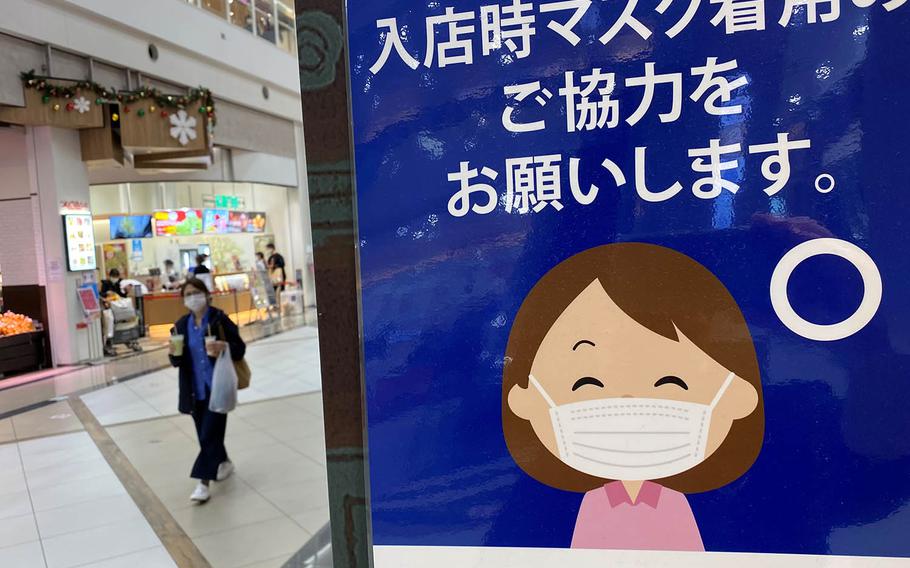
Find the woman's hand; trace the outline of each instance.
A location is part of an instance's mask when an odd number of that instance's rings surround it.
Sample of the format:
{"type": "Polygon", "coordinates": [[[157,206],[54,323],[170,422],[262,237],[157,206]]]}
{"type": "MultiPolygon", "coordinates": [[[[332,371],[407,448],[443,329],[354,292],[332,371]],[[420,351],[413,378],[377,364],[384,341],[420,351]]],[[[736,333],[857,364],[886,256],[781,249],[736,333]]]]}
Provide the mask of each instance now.
{"type": "Polygon", "coordinates": [[[216,358],[222,354],[228,346],[228,345],[225,341],[210,341],[206,346],[207,354],[211,357],[216,357],[216,358]]]}

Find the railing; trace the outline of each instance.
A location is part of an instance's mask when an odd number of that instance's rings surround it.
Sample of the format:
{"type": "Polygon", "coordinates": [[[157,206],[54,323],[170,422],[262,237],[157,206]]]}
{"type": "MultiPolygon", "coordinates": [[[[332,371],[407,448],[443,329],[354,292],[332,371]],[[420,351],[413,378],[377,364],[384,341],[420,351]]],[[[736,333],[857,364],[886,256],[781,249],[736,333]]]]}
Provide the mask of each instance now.
{"type": "Polygon", "coordinates": [[[234,25],[250,32],[292,54],[297,51],[295,13],[291,0],[185,0],[190,4],[194,5],[225,19],[234,25]]]}

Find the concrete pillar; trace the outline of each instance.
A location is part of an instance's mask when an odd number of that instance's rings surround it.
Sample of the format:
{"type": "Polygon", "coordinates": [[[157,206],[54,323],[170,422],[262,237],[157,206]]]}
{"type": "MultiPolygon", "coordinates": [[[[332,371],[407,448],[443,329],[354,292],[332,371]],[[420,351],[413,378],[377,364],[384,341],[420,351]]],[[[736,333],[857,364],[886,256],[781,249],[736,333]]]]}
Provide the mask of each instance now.
{"type": "Polygon", "coordinates": [[[47,325],[55,365],[71,364],[97,356],[90,349],[90,345],[97,345],[100,330],[96,324],[83,327],[84,317],[77,295],[77,287],[83,283],[84,272],[68,272],[63,222],[60,212],[60,202],[67,201],[90,202],[87,170],[81,158],[79,131],[44,127],[29,128],[31,160],[34,164],[34,184],[36,188],[43,250],[43,268],[49,318],[47,325]]]}

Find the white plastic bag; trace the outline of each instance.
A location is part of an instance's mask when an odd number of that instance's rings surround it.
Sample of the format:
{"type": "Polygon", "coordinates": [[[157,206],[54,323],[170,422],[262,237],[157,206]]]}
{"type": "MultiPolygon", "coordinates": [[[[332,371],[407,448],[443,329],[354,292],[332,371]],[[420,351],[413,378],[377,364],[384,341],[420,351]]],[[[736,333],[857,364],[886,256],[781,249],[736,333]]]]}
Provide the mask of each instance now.
{"type": "Polygon", "coordinates": [[[218,357],[214,366],[212,388],[210,398],[209,411],[225,414],[235,409],[237,402],[238,380],[235,368],[231,357],[229,348],[225,348],[223,352],[218,357]]]}

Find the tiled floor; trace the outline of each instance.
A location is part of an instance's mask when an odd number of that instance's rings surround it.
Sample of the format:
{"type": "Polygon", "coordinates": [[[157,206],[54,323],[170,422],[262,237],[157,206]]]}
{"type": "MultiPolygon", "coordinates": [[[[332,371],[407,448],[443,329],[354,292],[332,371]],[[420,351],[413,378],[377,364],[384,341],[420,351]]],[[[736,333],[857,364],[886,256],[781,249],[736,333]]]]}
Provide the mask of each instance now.
{"type": "MultiPolygon", "coordinates": [[[[241,405],[229,415],[226,445],[238,471],[231,479],[213,485],[213,500],[199,507],[187,499],[195,483],[187,476],[198,449],[191,417],[176,414],[176,375],[172,370],[158,371],[80,397],[169,513],[214,568],[279,567],[328,521],[324,441],[316,333],[313,328],[303,328],[250,344],[247,357],[254,374],[251,388],[241,393],[241,405]]],[[[0,421],[0,567],[47,568],[172,567],[176,565],[67,402],[63,401],[0,421]]]]}
{"type": "Polygon", "coordinates": [[[89,436],[84,431],[0,446],[0,544],[0,566],[60,568],[114,566],[126,556],[158,562],[138,565],[175,567],[157,537],[89,436]]]}
{"type": "MultiPolygon", "coordinates": [[[[321,387],[316,333],[314,328],[304,327],[248,345],[247,358],[254,375],[250,388],[240,392],[239,398],[240,404],[273,398],[318,391],[321,387]]],[[[176,415],[176,393],[177,371],[171,367],[147,375],[83,395],[82,399],[102,424],[107,425],[176,415]]]]}
{"type": "Polygon", "coordinates": [[[203,506],[195,506],[187,500],[193,485],[187,474],[198,449],[191,418],[181,416],[124,424],[108,428],[108,432],[175,519],[213,566],[230,568],[271,561],[278,567],[328,521],[327,498],[321,413],[321,395],[317,393],[242,405],[229,417],[226,445],[238,471],[230,480],[213,485],[213,501],[203,506]],[[307,438],[308,444],[297,443],[307,438]]]}

